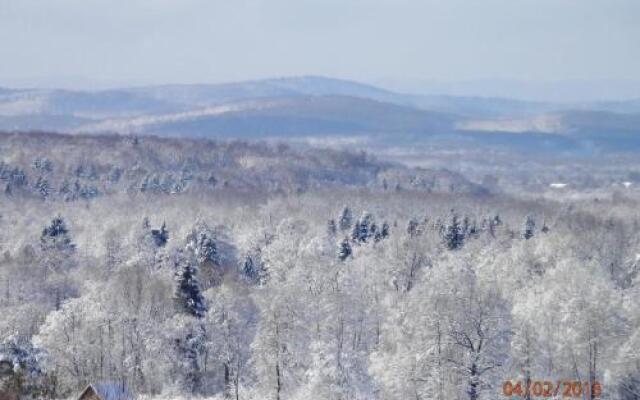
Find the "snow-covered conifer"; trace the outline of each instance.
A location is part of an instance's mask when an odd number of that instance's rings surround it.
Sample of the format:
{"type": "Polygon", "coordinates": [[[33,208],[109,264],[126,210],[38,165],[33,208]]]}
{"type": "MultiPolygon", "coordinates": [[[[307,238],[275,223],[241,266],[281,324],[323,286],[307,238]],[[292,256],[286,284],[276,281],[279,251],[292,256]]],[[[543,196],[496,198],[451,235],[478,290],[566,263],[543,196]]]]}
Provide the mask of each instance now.
{"type": "Polygon", "coordinates": [[[444,236],[446,246],[450,250],[456,250],[461,248],[464,244],[465,235],[457,215],[453,212],[450,222],[446,228],[445,238],[444,236]]]}
{"type": "Polygon", "coordinates": [[[352,226],[353,220],[353,214],[349,207],[344,207],[344,208],[339,218],[339,229],[344,232],[345,231],[349,230],[352,226]]]}
{"type": "Polygon", "coordinates": [[[262,285],[266,283],[268,276],[267,272],[263,264],[260,259],[259,252],[254,252],[246,255],[242,263],[241,267],[241,271],[242,275],[249,283],[258,285],[262,285]]]}
{"type": "Polygon", "coordinates": [[[419,223],[416,218],[412,218],[408,223],[407,228],[407,234],[411,237],[415,237],[419,235],[421,233],[419,227],[419,223]]]}
{"type": "Polygon", "coordinates": [[[338,258],[342,261],[344,261],[352,255],[352,248],[348,238],[344,238],[339,245],[338,254],[338,258]]]}
{"type": "Polygon", "coordinates": [[[44,252],[53,251],[58,251],[65,255],[69,255],[75,251],[75,245],[72,241],[69,231],[64,220],[61,216],[56,216],[48,226],[43,229],[40,239],[41,248],[44,252]]]}
{"type": "Polygon", "coordinates": [[[523,230],[522,237],[526,240],[533,238],[535,234],[535,221],[533,217],[531,216],[526,216],[523,230]]]}
{"type": "Polygon", "coordinates": [[[166,227],[166,223],[163,222],[163,223],[160,229],[155,229],[151,230],[151,238],[152,236],[154,242],[157,247],[163,247],[166,245],[169,238],[169,233],[166,227]]]}
{"type": "Polygon", "coordinates": [[[201,293],[200,285],[197,279],[197,266],[193,248],[188,247],[183,250],[181,248],[176,256],[176,288],[174,298],[179,310],[197,318],[202,318],[205,314],[207,309],[204,298],[201,293]]]}

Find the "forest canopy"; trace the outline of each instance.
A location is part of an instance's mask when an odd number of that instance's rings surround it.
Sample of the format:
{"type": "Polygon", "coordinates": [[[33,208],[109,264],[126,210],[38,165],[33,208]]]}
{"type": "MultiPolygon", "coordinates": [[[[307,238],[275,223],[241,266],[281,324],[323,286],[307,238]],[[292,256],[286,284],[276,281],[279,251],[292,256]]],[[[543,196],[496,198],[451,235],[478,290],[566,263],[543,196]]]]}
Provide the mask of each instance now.
{"type": "Polygon", "coordinates": [[[633,399],[640,391],[640,312],[637,199],[631,191],[593,198],[520,198],[483,187],[447,170],[414,169],[378,160],[370,154],[254,143],[114,136],[76,136],[1,133],[0,152],[0,362],[10,363],[12,371],[0,384],[19,388],[33,398],[61,398],[77,394],[91,382],[117,382],[139,395],[163,397],[195,396],[244,399],[493,399],[502,396],[504,381],[565,380],[599,383],[607,399],[633,399]]]}

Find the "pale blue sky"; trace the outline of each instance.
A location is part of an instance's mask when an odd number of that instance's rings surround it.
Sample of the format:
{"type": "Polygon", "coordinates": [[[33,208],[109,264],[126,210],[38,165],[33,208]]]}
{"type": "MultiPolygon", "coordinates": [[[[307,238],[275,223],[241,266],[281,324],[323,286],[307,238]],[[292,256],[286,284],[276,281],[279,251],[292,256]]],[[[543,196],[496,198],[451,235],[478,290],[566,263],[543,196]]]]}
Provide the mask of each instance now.
{"type": "Polygon", "coordinates": [[[314,74],[377,82],[386,80],[427,81],[455,81],[491,78],[526,80],[588,80],[597,79],[640,80],[640,0],[230,0],[0,0],[0,86],[22,84],[58,86],[133,85],[160,83],[217,82],[267,77],[314,74]]]}

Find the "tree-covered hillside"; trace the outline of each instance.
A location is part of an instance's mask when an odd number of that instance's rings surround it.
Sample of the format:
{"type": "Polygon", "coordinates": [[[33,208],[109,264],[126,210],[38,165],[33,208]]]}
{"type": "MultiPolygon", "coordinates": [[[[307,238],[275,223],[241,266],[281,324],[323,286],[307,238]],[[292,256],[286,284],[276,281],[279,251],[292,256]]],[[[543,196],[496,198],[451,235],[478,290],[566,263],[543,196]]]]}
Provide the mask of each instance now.
{"type": "Polygon", "coordinates": [[[334,187],[366,187],[384,190],[411,190],[445,192],[478,193],[484,191],[481,187],[471,183],[458,174],[444,170],[409,169],[400,165],[382,162],[367,154],[323,149],[293,149],[285,144],[275,145],[237,141],[224,142],[190,139],[175,139],[113,135],[81,136],[41,133],[0,133],[0,185],[5,196],[35,197],[50,201],[58,200],[71,201],[81,199],[88,200],[101,196],[108,196],[118,193],[160,195],[176,195],[188,192],[206,194],[218,191],[245,192],[252,196],[280,192],[303,192],[313,188],[334,187]]]}
{"type": "Polygon", "coordinates": [[[603,398],[628,400],[640,390],[639,346],[640,318],[637,199],[631,193],[596,199],[525,200],[483,191],[457,175],[442,171],[417,170],[379,162],[364,154],[243,143],[106,136],[64,136],[45,134],[4,134],[0,143],[3,190],[0,199],[0,365],[11,365],[0,376],[0,390],[18,391],[31,398],[64,398],[76,394],[89,383],[113,382],[141,396],[162,398],[307,399],[494,399],[534,381],[564,381],[597,384],[603,398]],[[62,191],[66,179],[72,191],[62,191]]]}

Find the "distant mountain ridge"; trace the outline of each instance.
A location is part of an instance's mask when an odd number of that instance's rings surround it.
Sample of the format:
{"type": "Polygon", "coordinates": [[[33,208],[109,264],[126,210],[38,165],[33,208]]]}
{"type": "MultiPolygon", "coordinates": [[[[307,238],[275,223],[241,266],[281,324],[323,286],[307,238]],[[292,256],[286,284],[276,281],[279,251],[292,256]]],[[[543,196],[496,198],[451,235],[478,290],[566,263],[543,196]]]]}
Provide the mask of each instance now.
{"type": "Polygon", "coordinates": [[[78,128],[77,132],[108,132],[141,133],[149,132],[169,136],[188,136],[205,137],[210,135],[252,138],[267,136],[289,137],[303,135],[357,135],[417,133],[426,134],[452,130],[454,120],[453,116],[355,97],[335,96],[310,96],[267,98],[230,103],[179,113],[106,120],[93,125],[85,125],[78,128]]]}
{"type": "Polygon", "coordinates": [[[383,143],[409,144],[433,140],[447,140],[458,144],[460,137],[478,144],[495,145],[496,136],[487,141],[487,132],[500,133],[500,143],[507,146],[521,140],[522,134],[553,141],[547,135],[564,137],[563,142],[576,147],[620,139],[640,142],[640,100],[572,104],[535,102],[495,98],[414,95],[394,92],[361,83],[323,77],[305,76],[219,84],[197,85],[165,85],[86,92],[82,91],[31,89],[0,89],[0,131],[36,130],[87,133],[153,134],[163,136],[260,139],[283,138],[361,137],[383,143]]]}

